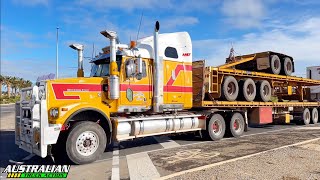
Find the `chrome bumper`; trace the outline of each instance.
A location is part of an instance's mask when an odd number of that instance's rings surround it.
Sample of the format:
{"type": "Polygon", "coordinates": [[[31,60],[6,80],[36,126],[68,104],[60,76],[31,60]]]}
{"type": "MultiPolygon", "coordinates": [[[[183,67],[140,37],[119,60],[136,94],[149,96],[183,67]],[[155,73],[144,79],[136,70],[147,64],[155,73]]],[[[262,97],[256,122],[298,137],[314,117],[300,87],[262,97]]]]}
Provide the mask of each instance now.
{"type": "Polygon", "coordinates": [[[49,124],[48,120],[48,116],[47,105],[46,100],[38,100],[34,97],[29,100],[25,99],[30,92],[33,97],[34,95],[33,91],[37,91],[37,88],[28,88],[22,89],[21,94],[21,98],[20,102],[17,102],[15,108],[16,112],[15,121],[15,143],[22,149],[30,153],[35,154],[44,158],[48,155],[48,145],[52,144],[56,144],[60,133],[61,125],[59,124],[49,124]]]}

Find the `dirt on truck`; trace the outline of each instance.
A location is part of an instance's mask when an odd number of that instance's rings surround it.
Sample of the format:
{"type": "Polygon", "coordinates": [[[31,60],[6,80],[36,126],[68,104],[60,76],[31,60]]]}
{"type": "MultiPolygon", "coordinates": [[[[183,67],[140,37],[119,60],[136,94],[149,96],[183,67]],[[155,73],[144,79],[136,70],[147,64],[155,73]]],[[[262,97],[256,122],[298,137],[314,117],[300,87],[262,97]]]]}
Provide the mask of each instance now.
{"type": "MultiPolygon", "coordinates": [[[[237,69],[242,63],[251,62],[260,58],[259,53],[254,55],[246,61],[232,61],[217,67],[206,66],[204,61],[193,62],[192,42],[188,32],[179,32],[163,34],[159,34],[160,24],[156,21],[154,35],[128,44],[119,44],[117,32],[104,30],[100,33],[110,41],[110,45],[104,48],[102,53],[93,59],[91,72],[89,77],[83,77],[83,46],[79,44],[73,44],[69,46],[78,51],[78,57],[79,67],[76,78],[45,80],[39,82],[34,86],[22,90],[21,100],[16,103],[16,144],[26,151],[42,157],[65,155],[75,164],[81,164],[93,162],[101,156],[107,146],[114,141],[122,141],[149,136],[196,131],[200,132],[202,137],[217,141],[227,135],[237,137],[241,136],[249,124],[264,124],[271,123],[276,119],[282,119],[289,124],[293,117],[298,117],[303,124],[318,123],[318,114],[320,102],[311,102],[307,93],[308,86],[320,85],[320,81],[266,72],[252,71],[243,68],[237,69]],[[271,102],[269,97],[281,95],[274,89],[280,89],[284,102],[271,102]],[[297,97],[298,101],[291,101],[297,97]]],[[[263,57],[267,63],[272,62],[276,54],[266,53],[267,57],[263,57]]],[[[280,64],[284,58],[279,56],[280,64]]]]}

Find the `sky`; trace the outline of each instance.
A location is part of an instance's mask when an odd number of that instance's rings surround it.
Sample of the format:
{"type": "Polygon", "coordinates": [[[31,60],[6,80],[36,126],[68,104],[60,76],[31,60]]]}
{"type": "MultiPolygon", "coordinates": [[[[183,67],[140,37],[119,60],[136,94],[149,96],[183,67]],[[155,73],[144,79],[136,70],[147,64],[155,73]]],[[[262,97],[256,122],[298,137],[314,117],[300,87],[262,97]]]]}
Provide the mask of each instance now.
{"type": "Polygon", "coordinates": [[[85,45],[84,56],[85,75],[89,74],[91,66],[89,62],[92,55],[100,53],[103,47],[109,45],[109,41],[99,33],[103,30],[113,30],[118,33],[121,43],[127,44],[132,40],[136,40],[140,21],[142,15],[139,38],[146,37],[152,35],[156,19],[160,22],[160,33],[167,33],[185,31],[190,34],[193,45],[193,60],[200,60],[205,59],[208,65],[216,66],[224,63],[231,47],[233,46],[237,56],[245,54],[270,50],[290,55],[295,59],[296,76],[305,76],[306,67],[320,65],[320,1],[314,0],[196,0],[92,0],[64,1],[60,0],[1,0],[1,74],[21,77],[34,81],[40,76],[55,72],[56,50],[56,28],[59,27],[59,77],[75,77],[77,70],[77,52],[68,46],[72,43],[81,43],[85,45]]]}

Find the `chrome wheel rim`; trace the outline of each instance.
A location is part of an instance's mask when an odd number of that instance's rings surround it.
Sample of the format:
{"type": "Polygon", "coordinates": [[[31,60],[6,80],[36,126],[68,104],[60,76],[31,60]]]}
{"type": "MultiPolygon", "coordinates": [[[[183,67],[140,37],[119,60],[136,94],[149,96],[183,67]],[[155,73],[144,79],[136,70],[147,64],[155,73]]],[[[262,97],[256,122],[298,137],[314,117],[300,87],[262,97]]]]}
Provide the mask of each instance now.
{"type": "Polygon", "coordinates": [[[91,131],[86,131],[82,133],[78,136],[76,143],[76,149],[78,153],[84,156],[89,156],[95,153],[98,148],[99,144],[99,140],[98,136],[95,132],[91,131]]]}

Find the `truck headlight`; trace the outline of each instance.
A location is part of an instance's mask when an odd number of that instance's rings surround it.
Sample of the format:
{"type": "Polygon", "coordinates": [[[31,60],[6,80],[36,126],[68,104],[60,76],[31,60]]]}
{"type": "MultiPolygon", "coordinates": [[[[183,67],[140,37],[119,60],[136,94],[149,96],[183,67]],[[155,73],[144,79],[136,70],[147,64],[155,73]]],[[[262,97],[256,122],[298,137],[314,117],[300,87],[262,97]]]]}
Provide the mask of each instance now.
{"type": "Polygon", "coordinates": [[[51,108],[49,114],[50,112],[50,116],[54,118],[58,117],[59,112],[58,108],[51,108]]]}

